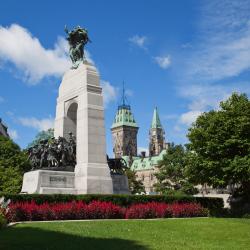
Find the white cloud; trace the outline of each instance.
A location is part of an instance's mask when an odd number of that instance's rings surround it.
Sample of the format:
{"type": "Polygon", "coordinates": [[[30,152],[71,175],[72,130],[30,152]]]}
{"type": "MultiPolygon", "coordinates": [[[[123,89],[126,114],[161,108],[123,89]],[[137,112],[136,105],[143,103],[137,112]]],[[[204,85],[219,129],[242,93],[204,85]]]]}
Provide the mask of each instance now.
{"type": "Polygon", "coordinates": [[[14,112],[10,111],[6,111],[6,115],[7,115],[12,118],[13,118],[14,114],[14,112]]]}
{"type": "Polygon", "coordinates": [[[141,152],[146,152],[146,156],[149,156],[149,149],[144,147],[138,147],[138,153],[141,154],[141,152]]]}
{"type": "Polygon", "coordinates": [[[1,95],[0,98],[0,103],[3,103],[5,100],[1,95]]]}
{"type": "Polygon", "coordinates": [[[14,140],[15,140],[19,138],[18,132],[17,131],[13,129],[9,129],[8,132],[9,136],[14,140]]]}
{"type": "Polygon", "coordinates": [[[103,90],[104,105],[106,106],[109,103],[116,100],[118,93],[118,89],[111,85],[110,82],[102,80],[101,83],[103,90]]]}
{"type": "Polygon", "coordinates": [[[191,43],[185,43],[181,45],[181,48],[184,49],[192,48],[193,47],[191,43]]]}
{"type": "Polygon", "coordinates": [[[35,37],[26,29],[22,27],[17,24],[13,24],[9,27],[4,27],[0,26],[0,60],[13,63],[24,75],[30,84],[36,84],[40,80],[45,77],[50,76],[61,76],[70,66],[70,62],[66,54],[66,43],[64,39],[59,37],[55,45],[54,49],[45,49],[41,44],[39,40],[35,37]]]}
{"type": "Polygon", "coordinates": [[[189,111],[185,113],[183,113],[180,117],[180,123],[184,124],[189,126],[190,125],[193,123],[202,112],[200,111],[194,110],[196,111],[189,111]]]}
{"type": "Polygon", "coordinates": [[[170,66],[171,62],[171,59],[169,55],[167,56],[160,56],[154,57],[155,62],[161,67],[161,68],[166,69],[170,66]]]}
{"type": "MultiPolygon", "coordinates": [[[[28,30],[17,24],[13,24],[9,27],[4,27],[0,26],[0,63],[5,62],[9,62],[15,65],[17,69],[19,69],[24,76],[24,80],[33,85],[37,84],[41,80],[46,77],[54,76],[55,77],[59,77],[63,75],[66,70],[70,68],[71,64],[68,54],[68,44],[66,40],[62,37],[58,37],[53,49],[47,49],[43,47],[38,38],[34,37],[28,30]]],[[[93,61],[90,57],[89,52],[85,51],[86,57],[89,61],[93,63],[93,61]]]]}
{"type": "Polygon", "coordinates": [[[176,114],[166,114],[168,115],[164,115],[160,116],[163,118],[161,119],[168,120],[174,120],[178,118],[179,116],[176,114]]]}
{"type": "Polygon", "coordinates": [[[187,61],[187,70],[190,75],[196,78],[198,77],[202,80],[213,81],[237,76],[250,69],[250,1],[248,0],[235,1],[227,0],[218,0],[216,1],[205,2],[201,12],[202,19],[199,26],[200,32],[199,43],[196,47],[196,51],[193,51],[187,61]]]}
{"type": "Polygon", "coordinates": [[[226,85],[218,84],[194,84],[186,86],[185,85],[181,86],[178,90],[180,96],[187,98],[190,102],[188,106],[189,110],[197,110],[206,111],[210,109],[218,109],[220,102],[227,99],[232,93],[233,92],[245,93],[250,94],[250,86],[248,82],[240,82],[236,83],[232,83],[234,84],[227,83],[226,85]]]}
{"type": "Polygon", "coordinates": [[[213,109],[218,109],[221,101],[225,100],[231,96],[232,92],[245,93],[250,94],[250,87],[248,82],[243,82],[236,84],[229,84],[225,85],[215,84],[214,85],[208,84],[195,84],[187,86],[183,86],[178,89],[180,96],[185,98],[189,100],[188,111],[180,115],[178,122],[185,125],[190,126],[196,119],[201,113],[213,109]]]}
{"type": "Polygon", "coordinates": [[[18,121],[24,126],[33,128],[39,131],[47,130],[54,127],[54,119],[52,118],[48,118],[40,119],[40,120],[36,118],[32,117],[20,117],[22,118],[18,118],[18,121]]]}
{"type": "Polygon", "coordinates": [[[176,124],[173,129],[175,131],[173,132],[178,132],[178,133],[183,131],[183,128],[178,124],[176,124]]]}
{"type": "Polygon", "coordinates": [[[129,42],[130,42],[135,45],[139,47],[139,48],[146,49],[146,46],[145,46],[148,39],[146,36],[142,36],[136,35],[132,37],[130,39],[129,37],[129,42]]]}

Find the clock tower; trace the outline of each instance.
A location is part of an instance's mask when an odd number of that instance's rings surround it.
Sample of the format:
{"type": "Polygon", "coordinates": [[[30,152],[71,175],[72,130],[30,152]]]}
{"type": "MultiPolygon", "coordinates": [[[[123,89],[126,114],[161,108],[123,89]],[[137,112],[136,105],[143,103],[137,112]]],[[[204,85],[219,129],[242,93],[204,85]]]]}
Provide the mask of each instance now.
{"type": "Polygon", "coordinates": [[[123,87],[123,92],[122,105],[119,105],[115,117],[114,121],[111,128],[113,143],[113,150],[115,158],[120,158],[123,156],[131,156],[129,157],[137,156],[137,133],[139,128],[136,123],[133,115],[131,109],[130,105],[125,104],[125,98],[124,89],[123,87]]]}

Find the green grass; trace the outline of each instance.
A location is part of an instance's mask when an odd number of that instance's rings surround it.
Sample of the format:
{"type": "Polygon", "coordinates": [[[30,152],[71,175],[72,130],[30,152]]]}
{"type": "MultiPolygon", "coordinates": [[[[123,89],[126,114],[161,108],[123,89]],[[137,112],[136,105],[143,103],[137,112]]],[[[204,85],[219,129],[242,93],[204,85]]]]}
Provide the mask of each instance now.
{"type": "Polygon", "coordinates": [[[37,223],[27,224],[21,224],[1,230],[0,233],[0,250],[6,250],[65,250],[76,249],[97,250],[101,249],[116,250],[125,250],[174,249],[245,249],[250,249],[250,219],[239,219],[195,218],[193,219],[176,219],[154,220],[107,221],[66,222],[37,223]]]}

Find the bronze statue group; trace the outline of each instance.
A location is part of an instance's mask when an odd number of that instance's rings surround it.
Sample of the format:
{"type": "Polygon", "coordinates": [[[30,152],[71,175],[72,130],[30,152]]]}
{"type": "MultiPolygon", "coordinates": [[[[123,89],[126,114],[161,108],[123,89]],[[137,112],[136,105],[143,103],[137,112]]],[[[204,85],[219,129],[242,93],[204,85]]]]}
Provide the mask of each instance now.
{"type": "Polygon", "coordinates": [[[69,138],[68,142],[64,137],[58,137],[58,139],[54,138],[54,137],[48,140],[42,140],[34,146],[28,149],[29,157],[30,162],[32,166],[32,170],[39,169],[47,169],[62,170],[69,167],[73,168],[76,164],[76,142],[75,138],[72,133],[69,133],[69,138]]]}

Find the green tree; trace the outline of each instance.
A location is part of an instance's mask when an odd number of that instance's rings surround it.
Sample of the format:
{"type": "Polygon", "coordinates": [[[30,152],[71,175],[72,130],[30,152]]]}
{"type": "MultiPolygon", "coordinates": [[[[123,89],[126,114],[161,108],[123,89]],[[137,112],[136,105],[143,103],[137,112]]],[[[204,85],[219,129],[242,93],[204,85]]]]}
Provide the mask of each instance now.
{"type": "Polygon", "coordinates": [[[126,172],[127,178],[128,176],[128,181],[129,187],[131,194],[142,194],[144,193],[145,195],[145,188],[141,180],[137,180],[136,175],[136,174],[133,170],[129,169],[127,169],[126,172]]]}
{"type": "Polygon", "coordinates": [[[190,152],[187,159],[187,167],[186,172],[192,182],[196,184],[206,184],[216,187],[226,187],[229,183],[240,187],[235,191],[245,195],[250,194],[250,102],[245,94],[241,94],[233,93],[229,99],[220,103],[220,109],[204,113],[198,117],[189,130],[188,137],[190,141],[188,148],[190,152]]]}
{"type": "Polygon", "coordinates": [[[47,140],[51,139],[54,135],[54,129],[51,128],[45,131],[41,131],[36,135],[34,140],[30,143],[28,144],[28,148],[31,147],[33,147],[35,145],[40,144],[38,143],[42,140],[47,140]]]}
{"type": "Polygon", "coordinates": [[[5,137],[1,136],[0,137],[0,192],[5,192],[16,193],[20,192],[22,181],[22,177],[24,172],[30,170],[30,165],[28,159],[28,157],[25,151],[21,151],[20,147],[11,140],[5,137]]]}
{"type": "Polygon", "coordinates": [[[192,194],[197,193],[197,189],[194,188],[192,184],[187,181],[185,174],[186,154],[187,154],[185,148],[181,145],[175,145],[172,142],[167,150],[167,152],[159,163],[158,170],[155,174],[157,179],[157,183],[153,186],[155,186],[157,192],[164,193],[173,193],[173,190],[182,192],[186,194],[192,194]]]}

